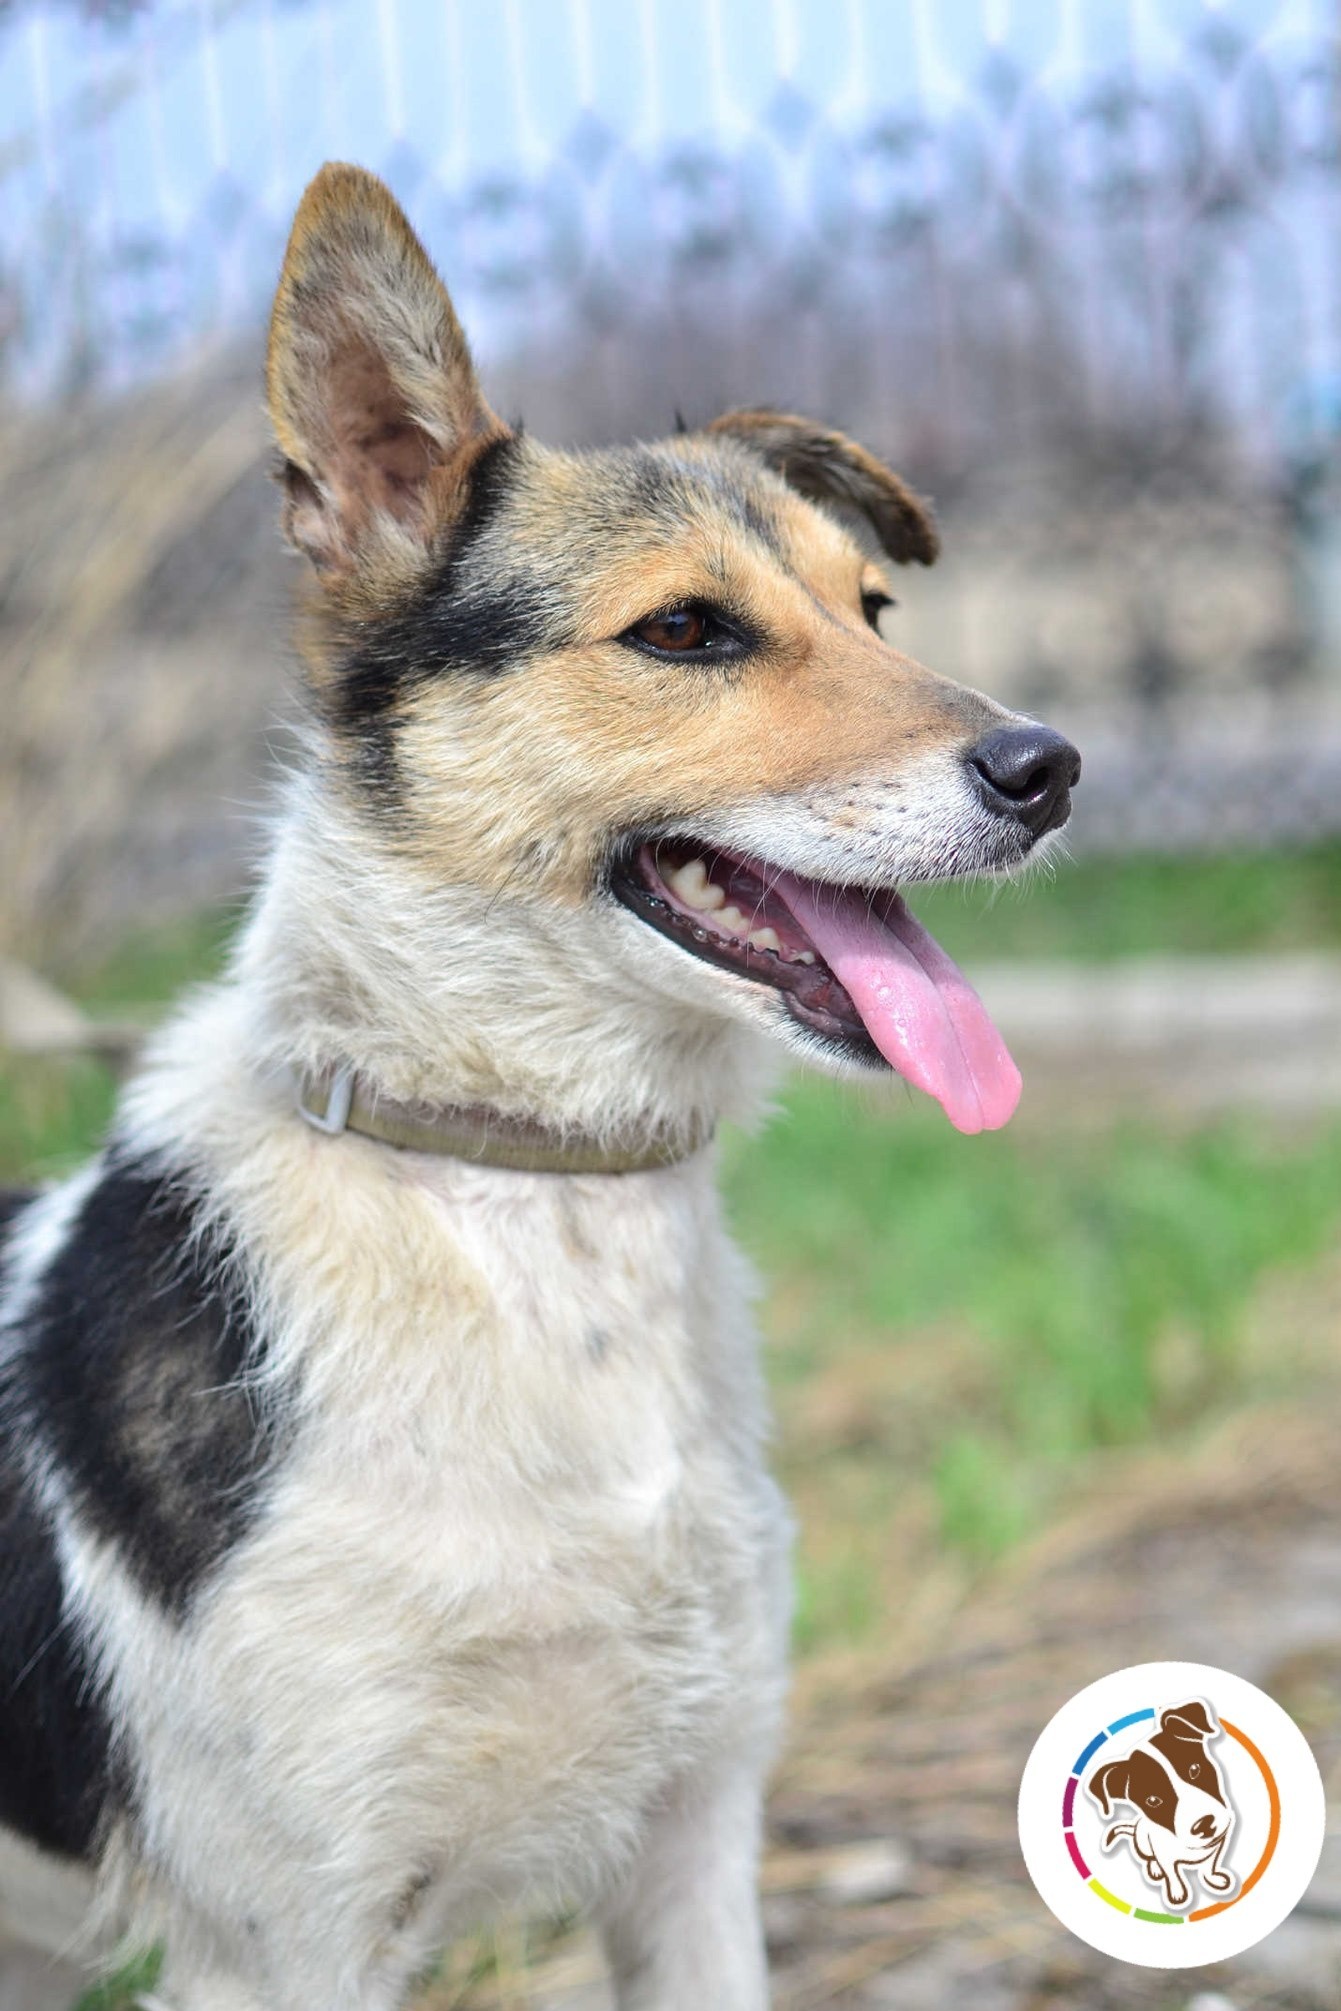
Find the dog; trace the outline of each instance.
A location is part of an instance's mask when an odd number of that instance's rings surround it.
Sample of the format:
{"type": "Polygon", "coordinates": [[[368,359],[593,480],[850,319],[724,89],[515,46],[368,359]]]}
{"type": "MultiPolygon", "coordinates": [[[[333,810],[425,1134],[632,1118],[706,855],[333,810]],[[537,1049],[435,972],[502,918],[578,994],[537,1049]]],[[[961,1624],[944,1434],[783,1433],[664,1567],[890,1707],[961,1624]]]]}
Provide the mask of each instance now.
{"type": "Polygon", "coordinates": [[[891,564],[932,561],[937,537],[924,504],[874,456],[842,435],[779,412],[741,411],[650,446],[552,452],[491,412],[446,291],[389,192],[362,170],[330,164],[301,201],[278,286],[266,369],[287,532],[310,576],[299,626],[311,717],[255,906],[223,981],[197,994],[153,1041],[98,1159],[66,1183],[9,1203],[0,1280],[0,1919],[11,1936],[91,1959],[117,1934],[164,1947],[155,2003],[197,2011],[391,2011],[450,1938],[507,1906],[584,1908],[601,1928],[621,2011],[760,2011],[769,1993],[756,1890],[762,1795],[786,1692],[789,1518],[761,1457],[767,1425],[744,1270],[714,1194],[714,1131],[755,1111],[782,1061],[905,1076],[969,1133],[1008,1119],[1020,1080],[980,1001],[901,901],[903,884],[1017,868],[1065,823],[1080,761],[1064,738],[916,665],[880,637],[891,564]]]}
{"type": "Polygon", "coordinates": [[[1104,1850],[1129,1848],[1139,1863],[1144,1878],[1162,1890],[1166,1905],[1179,1912],[1189,1906],[1193,1893],[1183,1872],[1192,1870],[1207,1890],[1221,1900],[1237,1888],[1237,1875],[1223,1862],[1236,1817],[1209,1741],[1222,1735],[1212,1708],[1204,1700],[1195,1699],[1159,1712],[1157,1732],[1147,1741],[1138,1741],[1123,1758],[1106,1762],[1087,1782],[1087,1790],[1107,1819],[1115,1803],[1124,1802],[1135,1810],[1134,1820],[1115,1823],[1104,1836],[1104,1850]]]}

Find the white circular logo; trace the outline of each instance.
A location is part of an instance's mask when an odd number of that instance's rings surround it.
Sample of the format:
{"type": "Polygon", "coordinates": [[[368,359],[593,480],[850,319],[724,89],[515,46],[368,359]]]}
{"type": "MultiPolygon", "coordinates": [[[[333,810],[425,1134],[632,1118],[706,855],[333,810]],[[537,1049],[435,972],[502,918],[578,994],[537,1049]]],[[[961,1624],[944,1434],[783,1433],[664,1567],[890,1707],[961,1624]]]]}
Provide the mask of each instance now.
{"type": "Polygon", "coordinates": [[[1325,1830],[1325,1797],[1317,1762],[1295,1722],[1263,1690],[1228,1672],[1201,1664],[1172,1662],[1135,1665],[1094,1682],[1059,1709],[1036,1743],[1023,1773],[1018,1826],[1025,1861],[1038,1893],[1061,1922],[1089,1945],[1120,1960],[1156,1968],[1183,1968],[1221,1961],[1256,1945],[1286,1918],[1302,1898],[1317,1868],[1325,1830]]]}

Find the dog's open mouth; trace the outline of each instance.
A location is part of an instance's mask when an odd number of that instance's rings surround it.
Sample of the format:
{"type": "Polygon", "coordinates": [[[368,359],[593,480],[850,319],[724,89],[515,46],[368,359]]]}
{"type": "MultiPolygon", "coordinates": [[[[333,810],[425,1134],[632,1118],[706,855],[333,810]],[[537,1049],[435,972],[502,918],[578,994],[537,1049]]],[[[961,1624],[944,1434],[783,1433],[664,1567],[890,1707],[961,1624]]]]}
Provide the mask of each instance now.
{"type": "Polygon", "coordinates": [[[952,960],[919,924],[896,892],[803,879],[766,864],[684,839],[657,839],[630,849],[613,870],[612,891],[638,917],[694,955],[780,992],[792,1017],[826,1042],[875,1065],[882,1059],[908,1081],[937,1099],[956,1128],[969,1133],[999,1128],[1014,1114],[1021,1088],[1019,1073],[977,995],[952,960]]]}

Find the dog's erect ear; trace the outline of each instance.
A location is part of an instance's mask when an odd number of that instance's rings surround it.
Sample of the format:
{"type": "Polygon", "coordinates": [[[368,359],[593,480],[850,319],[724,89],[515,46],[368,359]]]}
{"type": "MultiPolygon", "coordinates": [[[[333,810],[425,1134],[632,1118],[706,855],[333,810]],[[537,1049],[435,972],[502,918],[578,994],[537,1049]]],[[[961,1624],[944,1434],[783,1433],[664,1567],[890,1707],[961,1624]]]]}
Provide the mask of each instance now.
{"type": "Polygon", "coordinates": [[[308,186],[295,217],[272,315],[267,364],[267,392],[272,423],[284,458],[285,531],[324,574],[347,574],[389,536],[425,545],[465,500],[469,469],[483,446],[506,431],[482,398],[466,342],[449,297],[397,203],[380,180],[359,168],[328,163],[308,186]]]}
{"type": "Polygon", "coordinates": [[[931,565],[939,552],[939,539],[929,508],[890,469],[849,437],[796,416],[765,410],[743,410],[727,413],[707,426],[708,434],[732,437],[754,451],[792,486],[809,499],[859,513],[869,520],[884,551],[897,562],[931,565]]]}
{"type": "Polygon", "coordinates": [[[1111,1813],[1112,1803],[1130,1798],[1130,1762],[1125,1760],[1112,1760],[1096,1771],[1087,1784],[1088,1792],[1099,1801],[1105,1818],[1111,1813]]]}
{"type": "Polygon", "coordinates": [[[1201,1700],[1193,1700],[1183,1705],[1169,1708],[1161,1712],[1159,1722],[1160,1732],[1167,1732],[1176,1739],[1202,1743],[1220,1729],[1201,1700]]]}

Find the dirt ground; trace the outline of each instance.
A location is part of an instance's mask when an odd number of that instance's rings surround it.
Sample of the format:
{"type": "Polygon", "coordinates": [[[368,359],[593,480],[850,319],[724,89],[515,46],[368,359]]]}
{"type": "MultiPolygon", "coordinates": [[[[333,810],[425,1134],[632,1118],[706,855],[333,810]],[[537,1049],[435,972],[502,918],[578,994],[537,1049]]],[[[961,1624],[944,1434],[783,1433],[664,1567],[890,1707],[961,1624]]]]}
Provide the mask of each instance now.
{"type": "MultiPolygon", "coordinates": [[[[1090,2011],[1332,2011],[1341,2005],[1341,1419],[1256,1414],[1185,1465],[1126,1458],[1098,1471],[1088,1505],[881,1667],[811,1669],[799,1683],[791,1739],[772,1797],[763,1890],[777,2011],[868,2011],[887,2006],[902,2011],[1044,2011],[1070,2005],[1090,2011]],[[1320,1870],[1306,1901],[1285,1925],[1249,1954],[1210,1969],[1169,1973],[1134,1969],[1092,1953],[1055,1923],[1029,1884],[1015,1839],[1015,1799],[1024,1762],[1038,1732],[1063,1700],[1112,1669],[1155,1659],[1189,1659],[1224,1666],[1262,1685],[1296,1717],[1316,1750],[1334,1812],[1320,1870]]],[[[496,1974],[472,1985],[461,1967],[426,1994],[423,2010],[605,2011],[608,2001],[591,1941],[577,1934],[544,1944],[498,1943],[496,1974]]]]}

